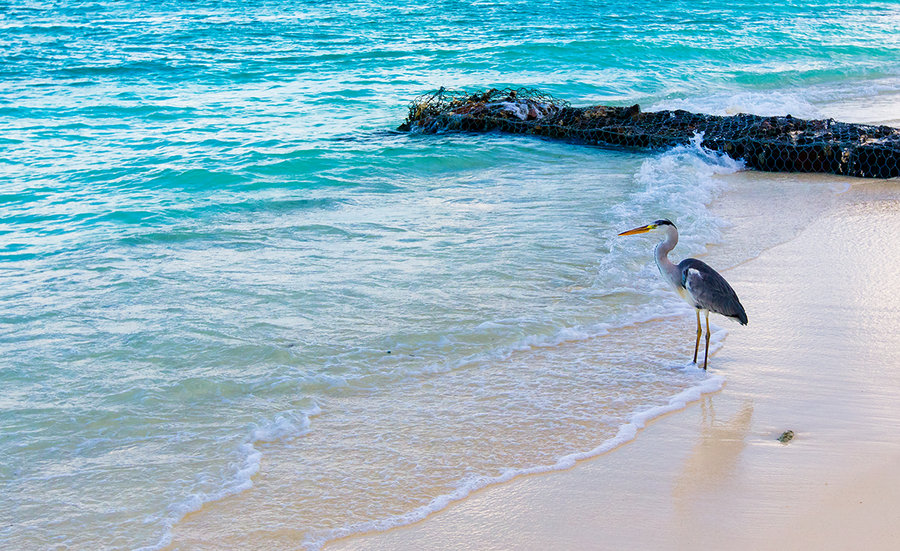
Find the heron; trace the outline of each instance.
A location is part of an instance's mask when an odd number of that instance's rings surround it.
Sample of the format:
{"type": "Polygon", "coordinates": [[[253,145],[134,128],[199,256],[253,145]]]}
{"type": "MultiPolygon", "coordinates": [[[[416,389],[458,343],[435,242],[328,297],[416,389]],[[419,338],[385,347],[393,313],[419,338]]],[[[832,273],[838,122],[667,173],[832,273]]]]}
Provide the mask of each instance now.
{"type": "Polygon", "coordinates": [[[706,347],[704,357],[703,370],[707,369],[710,336],[709,323],[709,313],[713,312],[736,320],[742,325],[746,325],[748,320],[745,310],[731,286],[722,276],[707,264],[695,258],[686,258],[676,265],[669,260],[668,254],[678,243],[678,232],[676,227],[669,219],[660,219],[650,224],[620,233],[619,236],[635,235],[651,232],[661,234],[664,239],[655,246],[655,260],[661,276],[676,292],[682,299],[695,308],[697,319],[697,331],[693,361],[696,365],[702,331],[700,315],[704,313],[706,320],[706,347]]]}

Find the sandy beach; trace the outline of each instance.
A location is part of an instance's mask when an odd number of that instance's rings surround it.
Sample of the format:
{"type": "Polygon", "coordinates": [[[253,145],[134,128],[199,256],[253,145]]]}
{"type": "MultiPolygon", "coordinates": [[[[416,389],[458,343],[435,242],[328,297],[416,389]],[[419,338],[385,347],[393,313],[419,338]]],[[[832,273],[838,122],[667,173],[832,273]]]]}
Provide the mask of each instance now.
{"type": "Polygon", "coordinates": [[[895,182],[855,182],[847,192],[836,194],[791,241],[763,250],[758,257],[724,272],[744,301],[751,321],[748,327],[730,326],[726,344],[711,358],[711,370],[727,379],[725,387],[680,411],[654,420],[632,442],[562,473],[523,477],[506,484],[489,487],[416,524],[384,532],[342,539],[325,546],[330,550],[423,549],[799,549],[895,549],[900,536],[900,482],[895,473],[900,461],[900,313],[898,241],[900,234],[900,195],[895,182]],[[777,438],[789,429],[795,436],[783,444],[777,438]]]}

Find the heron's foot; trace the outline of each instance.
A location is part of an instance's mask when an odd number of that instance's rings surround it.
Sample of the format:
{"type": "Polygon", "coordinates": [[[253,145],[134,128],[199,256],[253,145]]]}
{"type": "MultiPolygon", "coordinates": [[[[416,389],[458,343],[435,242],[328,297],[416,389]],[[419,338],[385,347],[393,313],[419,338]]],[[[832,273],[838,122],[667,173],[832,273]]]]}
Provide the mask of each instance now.
{"type": "Polygon", "coordinates": [[[704,364],[700,364],[697,360],[690,362],[687,367],[692,367],[696,369],[701,369],[705,371],[706,369],[706,365],[704,364]]]}

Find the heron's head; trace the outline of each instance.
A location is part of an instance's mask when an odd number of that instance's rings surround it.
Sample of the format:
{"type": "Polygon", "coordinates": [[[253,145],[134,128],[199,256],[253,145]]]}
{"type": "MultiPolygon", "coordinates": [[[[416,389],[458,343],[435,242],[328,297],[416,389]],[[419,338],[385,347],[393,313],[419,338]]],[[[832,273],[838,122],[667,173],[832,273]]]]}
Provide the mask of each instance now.
{"type": "Polygon", "coordinates": [[[650,224],[620,233],[619,236],[623,236],[634,235],[657,231],[654,233],[660,232],[664,233],[675,229],[675,225],[668,219],[660,219],[650,224]]]}

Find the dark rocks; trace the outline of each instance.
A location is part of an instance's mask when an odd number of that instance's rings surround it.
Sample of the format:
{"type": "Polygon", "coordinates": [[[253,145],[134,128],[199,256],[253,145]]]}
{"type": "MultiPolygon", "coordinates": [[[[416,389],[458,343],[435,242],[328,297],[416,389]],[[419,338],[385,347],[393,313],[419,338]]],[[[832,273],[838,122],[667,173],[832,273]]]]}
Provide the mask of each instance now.
{"type": "Polygon", "coordinates": [[[795,435],[792,430],[787,430],[780,435],[777,439],[780,443],[786,444],[793,439],[795,435]]]}
{"type": "Polygon", "coordinates": [[[823,172],[862,177],[888,178],[900,176],[900,128],[844,123],[831,120],[804,120],[787,115],[783,117],[764,117],[746,114],[719,116],[693,113],[681,110],[650,112],[642,112],[637,104],[630,107],[594,106],[577,108],[534,90],[491,90],[475,94],[455,93],[442,90],[420,97],[410,105],[408,118],[398,129],[425,133],[498,131],[534,135],[593,145],[642,148],[661,148],[687,144],[698,135],[702,136],[702,145],[737,159],[743,159],[748,167],[762,171],[823,172]]]}

